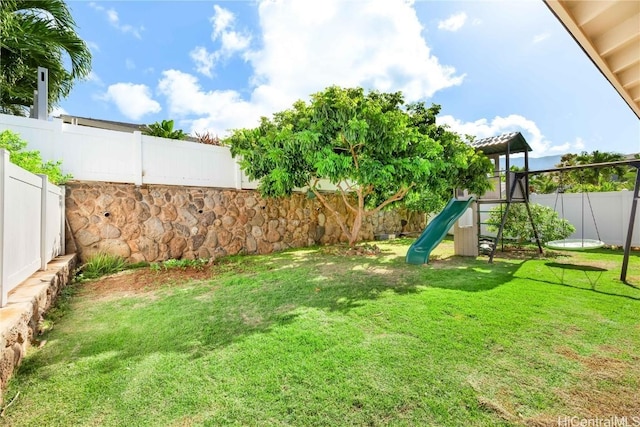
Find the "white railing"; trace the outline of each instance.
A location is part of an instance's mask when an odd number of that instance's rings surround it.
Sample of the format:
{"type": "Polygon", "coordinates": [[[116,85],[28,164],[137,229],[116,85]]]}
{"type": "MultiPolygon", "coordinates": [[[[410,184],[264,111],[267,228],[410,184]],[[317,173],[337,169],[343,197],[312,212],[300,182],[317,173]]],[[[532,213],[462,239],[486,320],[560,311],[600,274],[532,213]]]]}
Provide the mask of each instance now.
{"type": "Polygon", "coordinates": [[[6,305],[9,292],[36,271],[45,269],[48,262],[58,255],[64,253],[64,190],[49,183],[45,175],[35,175],[9,162],[9,152],[0,148],[0,307],[6,305]]]}

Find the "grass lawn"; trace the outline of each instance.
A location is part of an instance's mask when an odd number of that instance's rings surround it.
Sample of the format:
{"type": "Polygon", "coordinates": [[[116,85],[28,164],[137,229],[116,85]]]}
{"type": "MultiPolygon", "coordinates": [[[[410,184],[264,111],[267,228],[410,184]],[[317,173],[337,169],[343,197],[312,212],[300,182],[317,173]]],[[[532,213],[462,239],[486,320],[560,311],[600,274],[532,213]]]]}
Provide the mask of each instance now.
{"type": "Polygon", "coordinates": [[[199,271],[137,269],[95,281],[72,285],[61,300],[65,312],[42,338],[47,344],[31,351],[5,393],[5,410],[0,422],[10,426],[252,426],[423,425],[446,426],[555,425],[569,416],[582,419],[627,416],[640,422],[640,256],[632,254],[627,285],[618,280],[623,253],[604,249],[582,253],[555,253],[539,259],[531,255],[497,257],[492,265],[485,258],[454,258],[452,241],[445,241],[434,251],[431,264],[423,266],[405,265],[404,258],[411,240],[381,242],[379,256],[350,255],[338,247],[304,249],[264,256],[232,257],[199,271]]]}

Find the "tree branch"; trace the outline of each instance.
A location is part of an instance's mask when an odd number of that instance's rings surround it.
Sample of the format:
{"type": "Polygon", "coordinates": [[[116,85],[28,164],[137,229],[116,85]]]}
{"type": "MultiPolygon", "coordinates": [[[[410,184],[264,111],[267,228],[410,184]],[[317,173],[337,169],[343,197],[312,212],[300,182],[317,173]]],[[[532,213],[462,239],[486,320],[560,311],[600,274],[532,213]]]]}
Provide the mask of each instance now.
{"type": "Polygon", "coordinates": [[[365,213],[369,216],[377,213],[386,206],[393,202],[401,200],[408,192],[412,188],[414,184],[412,184],[406,188],[402,188],[392,196],[383,202],[379,206],[365,213]]]}
{"type": "Polygon", "coordinates": [[[354,165],[356,170],[359,170],[359,165],[358,158],[355,152],[354,147],[346,138],[342,132],[341,131],[340,135],[345,144],[349,147],[350,152],[354,161],[354,165]]]}
{"type": "Polygon", "coordinates": [[[348,209],[355,213],[357,213],[358,212],[356,208],[351,205],[346,196],[345,192],[342,188],[339,182],[337,185],[337,187],[340,191],[344,204],[346,205],[348,209]]]}
{"type": "Polygon", "coordinates": [[[324,196],[318,191],[313,187],[311,189],[323,206],[327,209],[333,214],[336,219],[336,221],[345,235],[346,235],[349,240],[351,240],[351,234],[346,226],[344,219],[340,213],[330,205],[324,196]]]}

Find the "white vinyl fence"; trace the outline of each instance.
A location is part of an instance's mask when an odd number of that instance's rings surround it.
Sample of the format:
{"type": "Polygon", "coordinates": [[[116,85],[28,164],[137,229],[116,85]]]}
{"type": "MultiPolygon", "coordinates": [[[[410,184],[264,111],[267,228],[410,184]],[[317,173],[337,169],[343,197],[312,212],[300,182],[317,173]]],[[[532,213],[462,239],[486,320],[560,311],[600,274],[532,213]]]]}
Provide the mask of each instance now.
{"type": "Polygon", "coordinates": [[[186,141],[171,140],[143,135],[139,132],[132,133],[100,129],[63,123],[60,119],[46,121],[7,115],[0,115],[0,131],[8,129],[20,135],[22,139],[28,142],[28,149],[39,150],[44,160],[63,160],[63,172],[72,174],[75,180],[144,184],[157,184],[214,187],[221,188],[241,188],[242,180],[239,167],[231,156],[229,148],[202,144],[186,141]]]}
{"type": "Polygon", "coordinates": [[[8,293],[37,270],[45,270],[48,262],[58,255],[64,253],[64,190],[49,183],[46,176],[32,174],[9,162],[9,152],[0,148],[0,307],[6,305],[8,293]]]}
{"type": "MultiPolygon", "coordinates": [[[[569,236],[570,239],[598,239],[609,245],[622,245],[626,243],[628,227],[633,199],[633,191],[620,191],[616,192],[584,193],[568,193],[558,196],[556,203],[556,194],[530,194],[530,202],[554,208],[560,217],[566,219],[576,228],[576,232],[569,236]]],[[[632,239],[632,246],[640,246],[640,225],[636,214],[634,232],[632,239]]],[[[487,212],[498,204],[480,204],[482,210],[481,221],[486,222],[489,216],[487,212]]],[[[497,233],[489,231],[487,226],[483,224],[481,235],[494,235],[497,233]]]]}
{"type": "MultiPolygon", "coordinates": [[[[568,238],[575,239],[598,239],[609,245],[622,245],[626,243],[631,207],[633,200],[633,191],[619,191],[617,192],[582,193],[566,193],[558,196],[556,204],[556,194],[533,194],[529,197],[531,202],[555,208],[561,217],[564,210],[564,218],[570,222],[576,228],[576,232],[568,238]]],[[[640,228],[635,217],[635,223],[632,246],[640,246],[640,228]]]]}
{"type": "MultiPolygon", "coordinates": [[[[63,123],[59,118],[50,121],[0,114],[0,132],[6,129],[13,131],[28,143],[28,150],[39,150],[44,160],[62,160],[63,173],[72,175],[74,180],[142,184],[151,184],[243,189],[256,189],[259,182],[250,180],[232,157],[229,148],[186,141],[180,141],[143,135],[139,132],[121,132],[63,123]]],[[[321,180],[321,189],[331,191],[337,189],[329,181],[321,180]]]]}

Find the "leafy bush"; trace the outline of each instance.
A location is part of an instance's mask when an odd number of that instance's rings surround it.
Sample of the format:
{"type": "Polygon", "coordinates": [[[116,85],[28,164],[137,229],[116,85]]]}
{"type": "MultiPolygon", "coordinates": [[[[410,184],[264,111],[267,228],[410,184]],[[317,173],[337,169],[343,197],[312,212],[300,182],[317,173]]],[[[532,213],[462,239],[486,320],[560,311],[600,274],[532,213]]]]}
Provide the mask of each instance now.
{"type": "Polygon", "coordinates": [[[182,130],[174,130],[174,120],[162,120],[162,122],[156,122],[146,126],[146,128],[142,131],[146,135],[165,138],[169,139],[184,140],[188,135],[182,130]]]}
{"type": "MultiPolygon", "coordinates": [[[[530,207],[534,223],[540,240],[543,244],[549,241],[565,239],[575,231],[575,227],[565,219],[561,219],[556,211],[549,207],[530,203],[530,207]]],[[[519,245],[520,244],[533,241],[535,239],[532,227],[527,213],[525,204],[520,203],[511,204],[503,232],[504,236],[506,236],[517,239],[519,245]]],[[[490,217],[487,223],[490,231],[497,232],[501,223],[504,207],[497,206],[490,210],[490,217]]]]}
{"type": "Polygon", "coordinates": [[[62,184],[73,177],[69,174],[63,174],[61,170],[61,161],[54,162],[52,161],[43,162],[39,151],[35,150],[25,150],[28,143],[21,139],[19,135],[9,130],[5,130],[0,135],[0,148],[6,149],[10,154],[10,162],[34,174],[44,174],[48,176],[49,181],[55,184],[62,184]]]}
{"type": "Polygon", "coordinates": [[[89,259],[85,264],[81,266],[81,271],[77,278],[80,280],[86,280],[95,279],[105,275],[116,273],[125,269],[126,265],[125,260],[121,257],[105,253],[99,253],[89,258],[89,259]]]}

